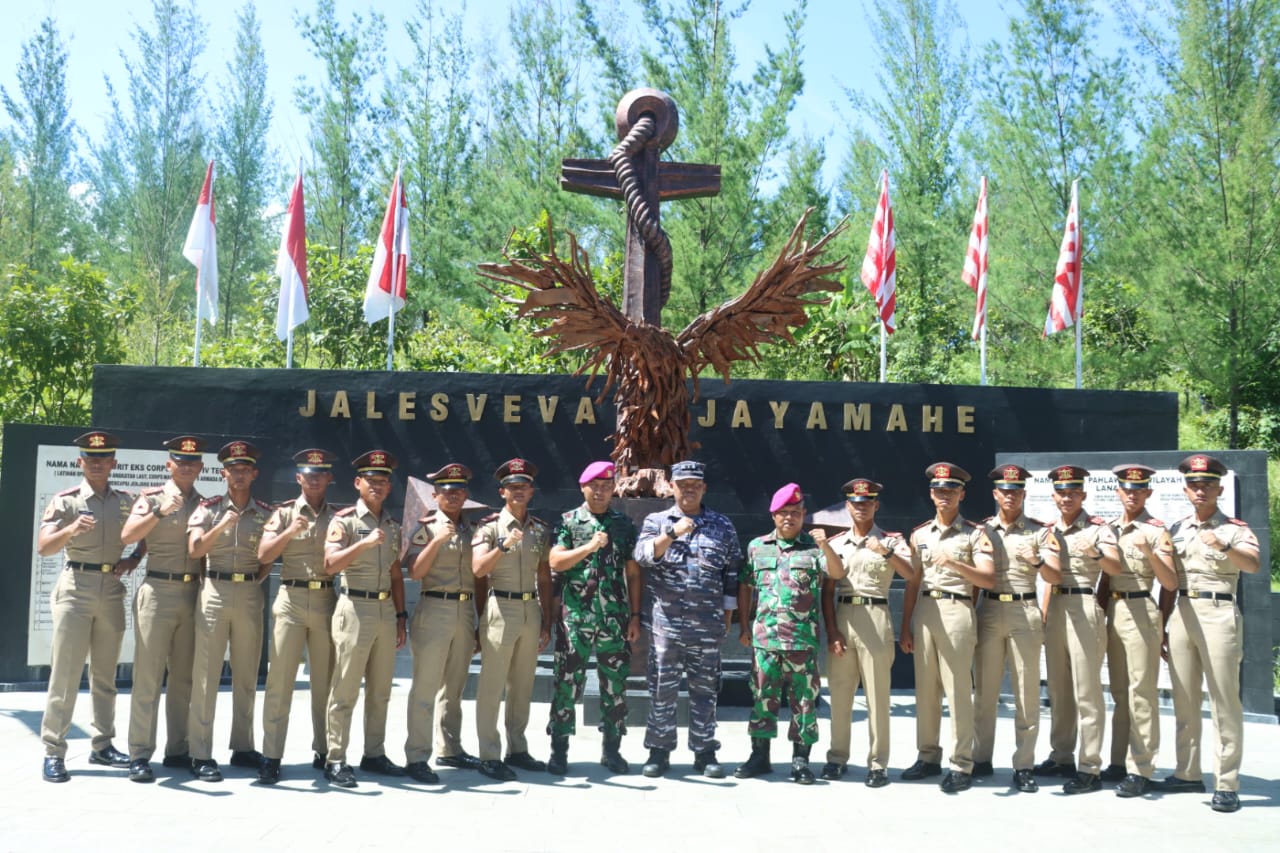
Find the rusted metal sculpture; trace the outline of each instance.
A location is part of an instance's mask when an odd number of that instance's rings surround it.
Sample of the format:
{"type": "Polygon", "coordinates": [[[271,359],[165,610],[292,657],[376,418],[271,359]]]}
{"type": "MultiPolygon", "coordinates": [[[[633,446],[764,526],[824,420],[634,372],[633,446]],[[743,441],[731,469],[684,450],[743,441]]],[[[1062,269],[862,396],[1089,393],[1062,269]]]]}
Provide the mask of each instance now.
{"type": "Polygon", "coordinates": [[[625,478],[624,493],[661,493],[667,466],[691,455],[689,400],[686,378],[693,377],[696,400],[698,374],[711,366],[728,382],[731,362],[758,358],[759,344],[795,342],[790,331],[807,323],[806,308],[830,301],[812,294],[843,290],[832,277],[844,269],[844,262],[818,263],[830,240],[844,228],[843,223],[811,245],[803,240],[806,211],[772,265],[758,275],[745,293],[699,316],[676,337],[660,326],[660,312],[670,290],[671,248],[658,220],[660,200],[713,195],[719,191],[719,166],[660,162],[657,155],[674,140],[679,121],[674,102],[663,93],[644,88],[629,93],[619,104],[617,115],[618,144],[608,161],[565,160],[562,185],[566,190],[626,199],[628,207],[627,263],[624,275],[624,313],[597,293],[587,256],[570,232],[567,258],[559,256],[549,222],[547,253],[532,259],[507,257],[507,262],[480,264],[480,275],[526,291],[521,299],[490,290],[541,326],[534,335],[555,339],[546,353],[585,352],[587,359],[577,373],[591,372],[588,386],[602,369],[606,376],[598,401],[614,388],[617,419],[612,457],[625,478]]]}

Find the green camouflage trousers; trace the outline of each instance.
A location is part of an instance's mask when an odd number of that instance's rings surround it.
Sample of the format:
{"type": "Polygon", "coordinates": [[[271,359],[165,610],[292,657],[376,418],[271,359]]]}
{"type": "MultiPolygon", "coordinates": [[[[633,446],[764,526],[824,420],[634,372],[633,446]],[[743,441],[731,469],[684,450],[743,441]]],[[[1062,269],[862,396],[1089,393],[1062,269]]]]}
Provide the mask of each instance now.
{"type": "Polygon", "coordinates": [[[755,700],[748,728],[751,738],[773,738],[777,736],[778,713],[784,686],[789,690],[791,718],[788,734],[789,741],[810,745],[816,743],[818,736],[816,708],[820,685],[815,652],[808,650],[769,650],[756,647],[754,651],[753,690],[755,700]]]}
{"type": "Polygon", "coordinates": [[[552,736],[566,736],[576,733],[576,704],[582,699],[588,659],[594,647],[600,693],[600,729],[607,738],[624,735],[627,712],[625,693],[629,670],[630,650],[625,638],[625,623],[623,619],[608,617],[601,619],[589,617],[581,620],[561,620],[557,634],[554,658],[554,682],[548,734],[552,736]]]}

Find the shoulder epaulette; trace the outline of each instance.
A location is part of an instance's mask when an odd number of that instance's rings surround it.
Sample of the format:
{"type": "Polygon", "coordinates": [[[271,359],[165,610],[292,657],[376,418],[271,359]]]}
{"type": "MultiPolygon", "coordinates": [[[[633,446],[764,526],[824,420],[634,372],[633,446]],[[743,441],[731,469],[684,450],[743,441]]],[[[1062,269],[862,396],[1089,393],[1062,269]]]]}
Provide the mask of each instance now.
{"type": "Polygon", "coordinates": [[[486,515],[480,519],[478,523],[482,524],[497,520],[500,516],[500,512],[496,512],[486,515]]]}
{"type": "Polygon", "coordinates": [[[212,497],[201,501],[200,505],[204,507],[211,507],[217,505],[225,498],[222,494],[218,496],[212,497]]]}
{"type": "Polygon", "coordinates": [[[425,515],[419,518],[419,523],[424,524],[434,520],[437,514],[437,510],[431,510],[425,515]]]}
{"type": "Polygon", "coordinates": [[[912,529],[912,533],[925,528],[931,524],[933,520],[931,519],[917,525],[917,526],[912,529]]]}
{"type": "Polygon", "coordinates": [[[142,495],[148,496],[158,494],[163,492],[163,487],[152,487],[148,488],[144,488],[141,492],[142,495]]]}
{"type": "Polygon", "coordinates": [[[1158,527],[1163,527],[1165,526],[1164,522],[1160,519],[1152,517],[1145,520],[1147,524],[1158,527]]]}
{"type": "Polygon", "coordinates": [[[993,515],[988,517],[983,520],[983,524],[989,524],[993,523],[997,521],[998,517],[997,515],[993,515]]]}
{"type": "Polygon", "coordinates": [[[1097,525],[1103,525],[1108,523],[1107,520],[1099,516],[1091,516],[1088,520],[1090,524],[1097,525]]]}
{"type": "Polygon", "coordinates": [[[356,506],[351,506],[335,512],[335,517],[342,517],[349,516],[354,514],[356,510],[356,506]]]}
{"type": "Polygon", "coordinates": [[[971,521],[967,519],[964,519],[963,522],[966,526],[973,528],[978,528],[983,527],[981,523],[971,521]]]}
{"type": "Polygon", "coordinates": [[[269,503],[260,499],[254,498],[255,502],[260,509],[266,512],[272,512],[276,508],[275,505],[269,503]]]}
{"type": "Polygon", "coordinates": [[[897,537],[901,538],[902,534],[897,531],[884,531],[884,537],[897,537]]]}
{"type": "Polygon", "coordinates": [[[78,493],[79,489],[79,485],[59,492],[56,495],[60,497],[65,496],[69,496],[78,493]]]}
{"type": "Polygon", "coordinates": [[[851,530],[846,529],[837,534],[828,538],[830,544],[842,539],[849,538],[853,535],[851,530]]]}
{"type": "Polygon", "coordinates": [[[1226,519],[1231,523],[1239,526],[1246,527],[1249,525],[1245,521],[1235,518],[1230,518],[1226,519]]]}
{"type": "Polygon", "coordinates": [[[534,522],[542,525],[547,527],[551,526],[547,522],[538,516],[530,514],[529,518],[534,522]]]}

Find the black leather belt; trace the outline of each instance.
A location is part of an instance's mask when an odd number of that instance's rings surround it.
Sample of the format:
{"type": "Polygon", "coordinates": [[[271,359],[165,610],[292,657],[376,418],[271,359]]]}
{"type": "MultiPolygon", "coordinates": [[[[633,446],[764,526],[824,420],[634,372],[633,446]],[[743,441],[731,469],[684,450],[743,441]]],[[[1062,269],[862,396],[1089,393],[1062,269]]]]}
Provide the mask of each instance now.
{"type": "Polygon", "coordinates": [[[838,603],[842,604],[865,605],[883,605],[889,603],[887,598],[852,595],[842,595],[837,598],[838,603]]]}
{"type": "Polygon", "coordinates": [[[354,598],[377,600],[379,601],[389,599],[391,595],[390,591],[367,591],[361,590],[349,589],[345,591],[347,595],[354,598]]]}
{"type": "Polygon", "coordinates": [[[221,572],[206,570],[206,576],[212,579],[237,583],[246,582],[252,580],[256,580],[256,573],[238,573],[221,572]]]}
{"type": "Polygon", "coordinates": [[[530,592],[512,592],[494,589],[490,591],[493,596],[500,598],[525,601],[534,600],[536,597],[536,593],[530,592]]]}
{"type": "Polygon", "coordinates": [[[971,601],[972,597],[969,595],[929,589],[924,591],[924,595],[930,598],[963,601],[971,601]]]}
{"type": "Polygon", "coordinates": [[[281,586],[296,588],[303,588],[311,590],[328,589],[333,587],[334,581],[330,579],[326,580],[286,579],[281,579],[281,586]]]}
{"type": "Polygon", "coordinates": [[[114,571],[114,563],[86,563],[68,560],[66,565],[75,570],[106,573],[114,571]]]}
{"type": "Polygon", "coordinates": [[[1221,601],[1234,601],[1234,594],[1220,593],[1198,590],[1179,590],[1180,596],[1192,599],[1199,599],[1221,601]]]}
{"type": "Polygon", "coordinates": [[[467,592],[450,592],[431,590],[423,590],[421,596],[446,600],[463,601],[468,601],[474,598],[474,594],[467,592]]]}
{"type": "Polygon", "coordinates": [[[1036,600],[1036,592],[1012,593],[999,593],[988,590],[982,590],[981,594],[983,598],[1003,602],[1019,602],[1031,600],[1036,600]]]}
{"type": "Polygon", "coordinates": [[[1087,595],[1095,593],[1093,588],[1056,586],[1053,589],[1053,594],[1058,595],[1087,595]]]}
{"type": "Polygon", "coordinates": [[[170,573],[155,571],[148,569],[146,573],[146,578],[151,579],[168,580],[186,583],[194,581],[199,577],[198,573],[170,573]]]}
{"type": "Polygon", "coordinates": [[[1136,591],[1132,592],[1112,591],[1109,596],[1114,600],[1126,600],[1146,598],[1150,597],[1150,591],[1136,591]]]}

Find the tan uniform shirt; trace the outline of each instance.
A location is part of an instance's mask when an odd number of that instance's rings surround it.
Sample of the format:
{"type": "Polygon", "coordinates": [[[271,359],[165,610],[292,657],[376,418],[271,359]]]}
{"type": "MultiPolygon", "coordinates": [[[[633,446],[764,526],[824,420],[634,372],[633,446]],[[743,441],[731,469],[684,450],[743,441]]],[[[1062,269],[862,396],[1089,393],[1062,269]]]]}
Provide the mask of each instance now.
{"type": "Polygon", "coordinates": [[[1175,523],[1170,529],[1174,552],[1179,589],[1234,594],[1237,590],[1239,570],[1219,549],[1204,543],[1199,535],[1202,530],[1210,529],[1224,545],[1251,544],[1257,547],[1257,537],[1243,521],[1228,517],[1220,511],[1216,511],[1209,519],[1201,524],[1193,514],[1175,523]]]}
{"type": "Polygon", "coordinates": [[[874,524],[867,536],[860,536],[852,529],[831,539],[831,547],[839,557],[847,572],[846,576],[835,581],[835,596],[858,596],[880,598],[887,598],[895,572],[889,562],[890,554],[881,555],[864,546],[869,538],[879,539],[895,554],[910,562],[912,558],[910,546],[901,533],[886,531],[874,524]]]}
{"type": "Polygon", "coordinates": [[[981,526],[957,516],[949,526],[940,526],[935,518],[918,526],[911,534],[912,556],[913,567],[922,579],[922,588],[969,596],[973,595],[973,586],[963,574],[956,570],[938,565],[943,559],[951,559],[971,565],[975,562],[973,555],[982,534],[981,526]]]}
{"type": "MultiPolygon", "coordinates": [[[[237,522],[221,532],[207,554],[207,568],[215,572],[254,575],[258,572],[259,565],[257,555],[259,541],[271,510],[270,504],[251,498],[241,510],[237,522]]],[[[200,530],[208,534],[228,512],[235,509],[226,494],[203,501],[192,514],[188,523],[188,531],[200,530]]]]}
{"type": "MultiPolygon", "coordinates": [[[[475,594],[475,578],[472,567],[472,538],[475,531],[463,515],[456,526],[457,534],[439,547],[433,564],[421,581],[422,591],[461,592],[475,594]]],[[[444,514],[434,511],[421,520],[411,539],[413,549],[422,549],[443,531],[448,520],[444,514]]]]}
{"type": "MultiPolygon", "coordinates": [[[[1129,592],[1150,591],[1155,581],[1155,573],[1151,562],[1137,546],[1132,541],[1119,549],[1124,572],[1110,577],[1110,590],[1117,592],[1129,592]]],[[[1162,522],[1154,518],[1144,509],[1137,519],[1126,524],[1119,517],[1110,523],[1117,544],[1131,536],[1138,536],[1144,538],[1153,552],[1169,551],[1171,547],[1169,535],[1162,522]]]]}
{"type": "Polygon", "coordinates": [[[41,518],[41,526],[51,525],[60,530],[73,523],[83,511],[92,512],[96,524],[92,530],[75,535],[65,545],[66,560],[90,564],[113,564],[120,561],[123,551],[120,533],[133,501],[133,496],[109,486],[102,496],[97,496],[87,482],[82,481],[79,486],[60,492],[51,499],[41,518]]]}
{"type": "Polygon", "coordinates": [[[330,523],[325,545],[335,545],[342,549],[347,548],[376,528],[381,528],[385,535],[384,541],[377,547],[358,552],[351,563],[342,573],[343,588],[371,592],[391,592],[390,564],[399,556],[401,526],[384,507],[381,518],[374,516],[360,498],[354,506],[337,512],[330,523]]]}
{"type": "Polygon", "coordinates": [[[995,578],[991,593],[1012,593],[1017,594],[1034,593],[1036,589],[1036,580],[1040,567],[1024,560],[1018,555],[1024,547],[1030,547],[1034,553],[1047,537],[1045,524],[1020,513],[1016,519],[1007,524],[1001,521],[999,514],[985,520],[978,544],[978,551],[990,557],[994,564],[995,578]]]}
{"type": "MultiPolygon", "coordinates": [[[[491,589],[514,593],[533,593],[537,591],[537,569],[539,564],[548,557],[550,545],[550,528],[545,522],[530,513],[523,524],[524,537],[510,552],[500,555],[494,568],[489,577],[491,589]]],[[[504,508],[499,514],[488,516],[482,520],[473,538],[472,546],[484,543],[492,549],[497,549],[499,544],[513,528],[521,528],[520,522],[504,508]]]]}
{"type": "Polygon", "coordinates": [[[293,501],[283,504],[276,509],[264,527],[264,532],[273,535],[290,527],[298,516],[308,519],[308,528],[288,541],[281,555],[281,580],[326,580],[327,576],[324,567],[324,552],[325,538],[334,514],[333,508],[325,501],[318,511],[312,508],[304,496],[300,496],[293,501]]]}
{"type": "Polygon", "coordinates": [[[1100,561],[1086,556],[1105,544],[1115,545],[1114,533],[1104,520],[1081,512],[1070,525],[1064,525],[1060,518],[1050,529],[1050,536],[1045,543],[1047,548],[1059,555],[1061,578],[1059,586],[1070,588],[1096,588],[1101,569],[1100,561]]]}
{"type": "MultiPolygon", "coordinates": [[[[170,573],[198,573],[201,568],[201,560],[190,558],[188,551],[188,520],[202,501],[202,496],[193,488],[179,510],[167,516],[161,516],[146,537],[148,569],[170,573]]],[[[160,487],[145,489],[134,503],[131,514],[138,515],[152,514],[172,495],[181,495],[180,491],[171,480],[160,487]]]]}

